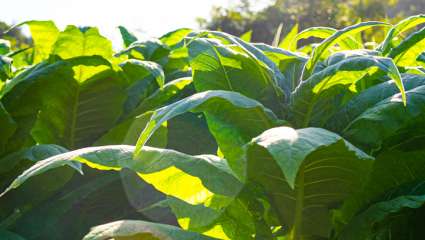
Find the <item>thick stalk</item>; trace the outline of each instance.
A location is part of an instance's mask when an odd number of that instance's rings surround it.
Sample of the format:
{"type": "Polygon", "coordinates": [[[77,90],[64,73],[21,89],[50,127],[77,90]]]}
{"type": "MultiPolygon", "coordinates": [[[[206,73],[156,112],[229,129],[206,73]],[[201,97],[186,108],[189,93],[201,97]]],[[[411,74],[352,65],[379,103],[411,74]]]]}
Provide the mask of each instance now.
{"type": "Polygon", "coordinates": [[[301,166],[300,171],[295,184],[296,196],[296,203],[294,219],[294,223],[291,236],[291,240],[302,240],[302,223],[303,219],[304,199],[304,168],[305,167],[301,166]]]}

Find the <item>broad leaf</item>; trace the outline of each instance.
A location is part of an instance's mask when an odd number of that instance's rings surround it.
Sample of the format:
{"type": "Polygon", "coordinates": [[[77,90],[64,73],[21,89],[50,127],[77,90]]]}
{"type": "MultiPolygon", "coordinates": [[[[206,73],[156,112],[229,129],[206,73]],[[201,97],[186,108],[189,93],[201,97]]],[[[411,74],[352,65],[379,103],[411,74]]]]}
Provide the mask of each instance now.
{"type": "Polygon", "coordinates": [[[190,42],[189,47],[190,63],[192,70],[194,85],[197,91],[216,90],[225,90],[237,92],[257,100],[278,113],[282,112],[280,103],[283,102],[283,94],[281,90],[273,80],[273,76],[266,66],[261,64],[253,58],[248,55],[237,52],[224,45],[219,45],[208,39],[195,39],[190,42]]]}
{"type": "Polygon", "coordinates": [[[406,92],[406,96],[408,104],[405,107],[402,100],[401,94],[396,94],[381,101],[366,110],[347,125],[341,132],[342,135],[357,145],[362,147],[370,151],[376,151],[380,149],[384,143],[392,145],[405,144],[415,142],[421,133],[413,129],[417,128],[423,124],[423,116],[425,105],[425,101],[424,96],[425,86],[419,86],[406,92]]]}
{"type": "Polygon", "coordinates": [[[421,14],[422,15],[417,15],[409,17],[401,21],[391,28],[387,34],[384,41],[378,48],[378,50],[382,52],[383,54],[387,54],[396,44],[396,39],[400,37],[400,35],[409,30],[423,23],[425,23],[425,15],[421,14]]]}
{"type": "Polygon", "coordinates": [[[342,92],[338,87],[342,87],[342,90],[347,90],[348,86],[354,84],[368,73],[370,74],[376,72],[376,68],[380,69],[394,80],[403,97],[403,102],[406,103],[403,84],[397,68],[393,63],[392,59],[374,56],[353,56],[336,63],[314,74],[308,79],[300,84],[293,94],[291,103],[292,119],[296,126],[303,127],[309,126],[312,124],[315,126],[322,126],[330,116],[338,110],[338,105],[334,102],[336,96],[342,92]]]}
{"type": "Polygon", "coordinates": [[[244,165],[240,161],[240,157],[242,153],[242,146],[248,142],[255,136],[267,129],[278,125],[279,122],[273,113],[258,102],[254,100],[234,92],[222,91],[217,90],[215,91],[209,91],[196,94],[172,104],[156,110],[147,126],[141,134],[136,147],[136,156],[143,146],[151,136],[164,122],[169,120],[188,111],[195,112],[203,112],[206,116],[209,128],[225,157],[229,160],[229,164],[239,177],[243,178],[244,174],[244,165]]]}
{"type": "Polygon", "coordinates": [[[373,162],[370,157],[337,135],[324,129],[314,128],[308,128],[296,130],[287,127],[271,128],[254,139],[247,145],[248,179],[262,185],[270,199],[270,203],[277,213],[282,224],[291,230],[292,239],[300,239],[304,236],[319,236],[326,237],[329,233],[331,220],[330,215],[330,210],[337,207],[342,201],[359,190],[362,185],[363,176],[368,174],[373,162]]]}
{"type": "Polygon", "coordinates": [[[364,22],[354,25],[345,28],[336,32],[322,42],[315,48],[305,66],[302,77],[305,81],[313,72],[316,65],[320,59],[322,54],[329,48],[331,47],[339,41],[352,35],[368,29],[372,27],[383,26],[387,26],[387,24],[380,22],[373,21],[369,22],[364,22]]]}
{"type": "Polygon", "coordinates": [[[424,217],[421,215],[412,221],[404,220],[407,224],[400,226],[403,222],[397,221],[404,215],[408,215],[410,209],[410,215],[412,215],[412,210],[416,210],[424,206],[425,202],[425,182],[423,180],[403,185],[388,192],[376,202],[360,213],[349,222],[340,235],[339,239],[355,240],[372,239],[395,239],[393,238],[402,239],[408,235],[410,239],[418,239],[422,237],[423,231],[421,224],[417,222],[424,217]],[[402,231],[392,230],[400,227],[402,231]]]}
{"type": "Polygon", "coordinates": [[[420,30],[412,34],[401,42],[398,46],[394,48],[389,52],[388,57],[393,58],[397,66],[405,67],[412,66],[418,66],[417,59],[421,53],[425,51],[425,27],[420,30]]]}

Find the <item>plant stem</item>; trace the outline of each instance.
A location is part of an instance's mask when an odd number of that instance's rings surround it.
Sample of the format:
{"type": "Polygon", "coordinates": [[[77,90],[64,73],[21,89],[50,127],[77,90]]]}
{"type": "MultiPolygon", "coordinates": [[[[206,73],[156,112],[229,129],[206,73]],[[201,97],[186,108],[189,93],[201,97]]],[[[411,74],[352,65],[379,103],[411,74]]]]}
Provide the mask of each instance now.
{"type": "Polygon", "coordinates": [[[295,185],[296,195],[296,203],[295,210],[294,223],[292,233],[291,240],[302,240],[302,220],[303,216],[304,200],[304,169],[303,165],[300,169],[295,185]]]}

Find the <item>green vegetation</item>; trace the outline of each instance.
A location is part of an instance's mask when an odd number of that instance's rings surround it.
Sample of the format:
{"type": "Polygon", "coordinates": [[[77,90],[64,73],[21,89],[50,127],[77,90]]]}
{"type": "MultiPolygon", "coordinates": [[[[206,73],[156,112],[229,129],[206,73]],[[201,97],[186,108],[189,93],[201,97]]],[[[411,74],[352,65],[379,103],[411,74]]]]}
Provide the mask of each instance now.
{"type": "MultiPolygon", "coordinates": [[[[199,18],[199,24],[203,28],[223,31],[238,36],[252,30],[253,41],[258,42],[271,43],[277,33],[280,37],[288,34],[292,27],[297,26],[301,30],[317,26],[325,26],[339,29],[362,21],[370,21],[372,20],[397,22],[408,16],[419,14],[425,12],[425,2],[421,0],[390,0],[386,1],[376,0],[268,0],[260,0],[266,5],[262,8],[258,10],[258,0],[242,0],[237,2],[232,6],[227,8],[219,6],[213,8],[211,12],[211,16],[207,18],[199,18]]],[[[383,31],[376,29],[376,30],[363,32],[369,39],[373,36],[380,42],[384,36],[383,31]]]]}
{"type": "Polygon", "coordinates": [[[31,21],[23,23],[31,29],[33,47],[26,49],[1,48],[0,74],[0,188],[0,239],[82,239],[89,240],[112,239],[264,239],[289,240],[330,239],[421,239],[425,230],[422,225],[425,214],[425,134],[425,61],[424,14],[404,19],[395,25],[374,21],[358,23],[339,30],[326,27],[309,28],[301,32],[294,28],[282,41],[276,40],[274,46],[249,42],[246,34],[243,39],[221,32],[178,29],[157,39],[140,40],[125,28],[119,27],[124,43],[122,51],[114,52],[109,41],[94,28],[69,26],[62,31],[49,21],[31,21]],[[385,31],[383,42],[364,41],[363,31],[385,31]],[[301,46],[298,42],[312,37],[322,41],[301,46]]]}

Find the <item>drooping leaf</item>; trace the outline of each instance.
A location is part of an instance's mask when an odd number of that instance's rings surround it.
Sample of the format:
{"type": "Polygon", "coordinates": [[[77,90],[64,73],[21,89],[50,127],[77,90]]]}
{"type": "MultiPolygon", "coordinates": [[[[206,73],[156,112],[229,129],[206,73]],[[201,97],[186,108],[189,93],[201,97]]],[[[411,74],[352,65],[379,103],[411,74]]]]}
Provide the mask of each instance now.
{"type": "Polygon", "coordinates": [[[384,143],[391,142],[394,144],[405,144],[411,141],[416,141],[419,133],[414,131],[405,131],[409,129],[415,129],[423,124],[423,115],[425,104],[424,96],[425,86],[419,86],[406,92],[406,96],[408,104],[405,107],[402,100],[401,94],[396,94],[381,101],[366,110],[347,125],[341,132],[342,135],[357,145],[362,147],[371,151],[376,151],[380,149],[384,143]]]}
{"type": "MultiPolygon", "coordinates": [[[[375,56],[357,56],[350,57],[332,65],[314,74],[308,79],[302,82],[295,91],[292,96],[291,109],[293,114],[292,119],[297,126],[304,127],[308,126],[312,123],[316,126],[322,126],[333,112],[334,114],[338,108],[333,99],[342,91],[338,91],[338,86],[342,86],[344,91],[350,85],[355,83],[371,71],[375,72],[377,67],[394,80],[402,95],[405,96],[403,84],[397,68],[393,63],[392,59],[375,56]]],[[[403,97],[403,102],[406,102],[405,98],[403,97]]]]}
{"type": "MultiPolygon", "coordinates": [[[[292,92],[298,85],[304,65],[307,60],[307,58],[300,53],[287,51],[279,48],[274,48],[264,44],[255,44],[256,47],[264,52],[264,54],[274,62],[279,68],[282,73],[287,81],[284,82],[284,84],[290,83],[290,88],[292,92]]],[[[278,85],[282,88],[285,87],[278,85]]]]}
{"type": "Polygon", "coordinates": [[[152,61],[161,64],[165,63],[170,50],[166,45],[159,40],[155,39],[148,39],[146,40],[140,40],[132,43],[130,46],[116,54],[116,56],[126,55],[130,58],[135,58],[135,59],[152,61]]]}
{"type": "Polygon", "coordinates": [[[127,81],[128,88],[127,89],[127,98],[124,104],[124,114],[129,114],[143,101],[156,91],[162,88],[164,84],[164,73],[160,65],[154,62],[135,60],[137,59],[130,59],[121,63],[120,65],[127,81]]]}
{"type": "Polygon", "coordinates": [[[240,39],[229,34],[223,32],[213,31],[200,32],[200,34],[208,34],[208,36],[212,36],[221,40],[227,41],[227,43],[236,45],[244,53],[253,61],[261,65],[265,64],[272,73],[272,78],[274,83],[277,83],[283,86],[283,90],[287,98],[290,94],[289,84],[285,84],[287,81],[283,75],[273,61],[266,57],[262,51],[256,48],[253,44],[245,42],[240,39]]]}
{"type": "Polygon", "coordinates": [[[317,128],[308,128],[295,130],[288,127],[271,128],[255,138],[247,145],[248,179],[258,183],[264,188],[270,199],[270,203],[277,213],[282,224],[291,229],[292,239],[298,239],[309,236],[316,236],[326,237],[329,233],[331,220],[330,215],[330,210],[335,207],[349,196],[358,191],[363,181],[363,176],[368,174],[373,163],[370,157],[339,136],[326,130],[317,128]]]}
{"type": "Polygon", "coordinates": [[[350,26],[336,32],[327,38],[323,41],[315,48],[305,66],[302,77],[304,80],[310,77],[317,63],[320,59],[322,54],[330,47],[331,47],[339,41],[352,35],[368,29],[372,27],[385,26],[389,25],[381,22],[371,21],[369,22],[364,22],[350,26]]]}
{"type": "MultiPolygon", "coordinates": [[[[399,91],[394,81],[390,80],[377,85],[371,87],[363,91],[359,94],[353,98],[341,108],[339,110],[336,114],[329,119],[325,126],[325,128],[339,133],[364,112],[368,109],[373,107],[381,101],[386,99],[398,93],[399,91]]],[[[425,84],[425,78],[417,75],[401,74],[405,92],[425,84]]]]}
{"type": "Polygon", "coordinates": [[[242,152],[242,146],[251,140],[251,138],[271,127],[277,126],[279,122],[273,113],[258,102],[254,100],[234,92],[215,90],[217,91],[208,91],[196,94],[172,104],[156,110],[147,126],[141,134],[136,146],[136,156],[151,136],[164,122],[169,120],[188,111],[195,112],[203,112],[206,116],[209,128],[212,134],[215,138],[221,150],[229,161],[229,164],[239,177],[243,178],[244,174],[244,165],[239,159],[242,152]]]}
{"type": "Polygon", "coordinates": [[[394,48],[389,52],[388,57],[393,58],[397,66],[405,67],[412,66],[417,66],[417,59],[421,53],[425,51],[425,27],[420,30],[412,34],[401,42],[398,46],[394,48]]]}
{"type": "Polygon", "coordinates": [[[233,50],[223,45],[218,45],[212,41],[207,39],[195,39],[190,42],[189,46],[190,64],[192,68],[193,79],[194,85],[197,91],[217,90],[225,90],[238,92],[249,97],[257,100],[269,108],[279,113],[282,111],[280,102],[283,102],[283,93],[274,81],[272,73],[267,68],[251,57],[233,50]]]}
{"type": "Polygon", "coordinates": [[[400,37],[400,35],[409,30],[423,23],[425,23],[425,15],[421,14],[409,17],[401,21],[390,29],[385,38],[383,42],[378,48],[378,50],[382,52],[383,54],[387,54],[396,44],[396,39],[400,37]]]}

